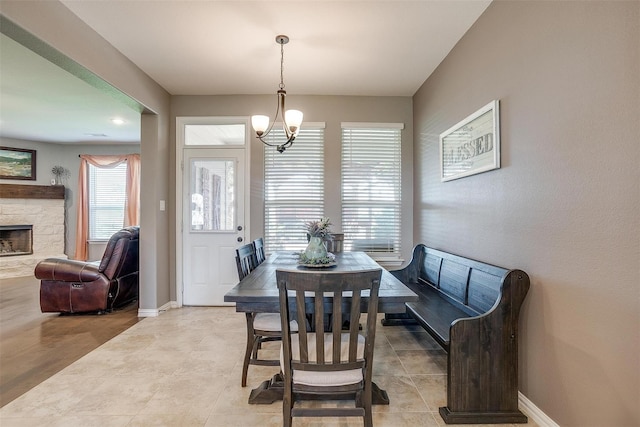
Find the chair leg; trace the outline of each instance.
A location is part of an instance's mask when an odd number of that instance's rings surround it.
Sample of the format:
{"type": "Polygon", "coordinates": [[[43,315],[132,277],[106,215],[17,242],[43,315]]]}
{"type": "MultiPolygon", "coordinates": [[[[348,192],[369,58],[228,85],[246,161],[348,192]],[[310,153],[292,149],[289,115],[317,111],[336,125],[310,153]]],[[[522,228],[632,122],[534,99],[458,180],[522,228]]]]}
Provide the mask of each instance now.
{"type": "MultiPolygon", "coordinates": [[[[288,382],[285,383],[285,387],[283,395],[283,427],[292,427],[292,416],[293,398],[292,393],[291,386],[288,382]]],[[[285,377],[285,381],[289,381],[286,379],[285,377]]]]}
{"type": "Polygon", "coordinates": [[[248,370],[250,360],[252,351],[254,346],[255,337],[253,325],[253,313],[246,312],[247,330],[247,341],[244,359],[243,363],[243,367],[241,383],[242,387],[245,387],[246,385],[248,370]]]}
{"type": "Polygon", "coordinates": [[[367,388],[365,385],[365,389],[362,395],[362,405],[364,409],[364,427],[373,427],[372,414],[372,395],[371,391],[372,391],[370,386],[367,388]]]}
{"type": "Polygon", "coordinates": [[[258,359],[258,350],[262,348],[262,339],[254,336],[254,340],[252,352],[252,359],[258,359]]]}

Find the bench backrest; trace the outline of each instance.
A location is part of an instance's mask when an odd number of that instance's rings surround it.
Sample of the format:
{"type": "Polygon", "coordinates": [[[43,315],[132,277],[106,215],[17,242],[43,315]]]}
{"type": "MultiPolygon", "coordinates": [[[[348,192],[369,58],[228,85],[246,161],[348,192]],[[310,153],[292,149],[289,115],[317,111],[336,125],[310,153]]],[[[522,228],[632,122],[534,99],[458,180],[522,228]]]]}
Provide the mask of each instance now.
{"type": "Polygon", "coordinates": [[[418,245],[422,253],[418,276],[420,281],[432,286],[439,290],[445,298],[469,314],[476,315],[488,312],[494,305],[500,297],[503,281],[509,270],[427,247],[423,245],[418,245]]]}

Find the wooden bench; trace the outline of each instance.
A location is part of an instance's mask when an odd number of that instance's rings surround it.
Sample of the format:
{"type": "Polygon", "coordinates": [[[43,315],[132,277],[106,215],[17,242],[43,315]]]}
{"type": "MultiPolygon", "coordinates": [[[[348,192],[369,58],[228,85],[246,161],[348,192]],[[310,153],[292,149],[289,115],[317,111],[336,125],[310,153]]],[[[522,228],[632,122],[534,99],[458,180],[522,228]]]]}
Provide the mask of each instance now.
{"type": "Polygon", "coordinates": [[[527,417],[518,410],[518,320],[520,309],[530,285],[528,275],[522,270],[509,270],[444,252],[419,244],[414,248],[412,261],[405,268],[390,272],[419,296],[419,301],[406,303],[406,314],[387,314],[382,322],[384,326],[400,324],[415,320],[438,342],[447,353],[447,406],[438,409],[445,423],[467,424],[494,423],[527,423],[527,417]]]}

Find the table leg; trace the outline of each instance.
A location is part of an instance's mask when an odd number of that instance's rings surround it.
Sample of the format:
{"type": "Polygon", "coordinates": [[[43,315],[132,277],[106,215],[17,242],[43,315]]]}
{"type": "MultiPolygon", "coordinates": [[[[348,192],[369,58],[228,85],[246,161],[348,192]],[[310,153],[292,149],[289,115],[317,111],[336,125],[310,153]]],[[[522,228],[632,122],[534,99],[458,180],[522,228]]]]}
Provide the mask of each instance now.
{"type": "Polygon", "coordinates": [[[274,375],[271,379],[263,382],[256,388],[251,391],[248,402],[250,404],[270,404],[283,399],[284,387],[284,379],[282,373],[279,373],[274,375]]]}
{"type": "MultiPolygon", "coordinates": [[[[277,373],[269,380],[267,380],[262,383],[256,388],[251,391],[248,401],[249,404],[271,404],[283,398],[284,386],[284,379],[282,373],[277,373]]],[[[387,392],[379,387],[374,381],[372,384],[372,403],[375,405],[389,405],[389,398],[387,392]]]]}

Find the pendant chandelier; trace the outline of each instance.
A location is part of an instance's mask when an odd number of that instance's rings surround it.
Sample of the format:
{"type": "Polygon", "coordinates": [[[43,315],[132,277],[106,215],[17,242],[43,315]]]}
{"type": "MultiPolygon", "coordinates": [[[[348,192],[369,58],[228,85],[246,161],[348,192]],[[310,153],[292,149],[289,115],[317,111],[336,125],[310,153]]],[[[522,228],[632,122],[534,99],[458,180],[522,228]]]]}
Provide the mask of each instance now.
{"type": "Polygon", "coordinates": [[[287,35],[277,35],[275,41],[280,44],[281,52],[280,79],[279,89],[277,92],[277,108],[273,123],[269,124],[270,120],[269,116],[261,115],[255,115],[251,117],[252,126],[258,138],[266,145],[276,147],[277,151],[281,153],[293,145],[293,142],[298,135],[303,118],[303,113],[298,110],[289,110],[285,111],[285,99],[286,95],[285,86],[283,80],[283,67],[284,45],[290,41],[287,35]],[[282,117],[283,128],[285,135],[286,141],[279,143],[268,142],[265,138],[269,135],[278,118],[279,113],[282,117]]]}

